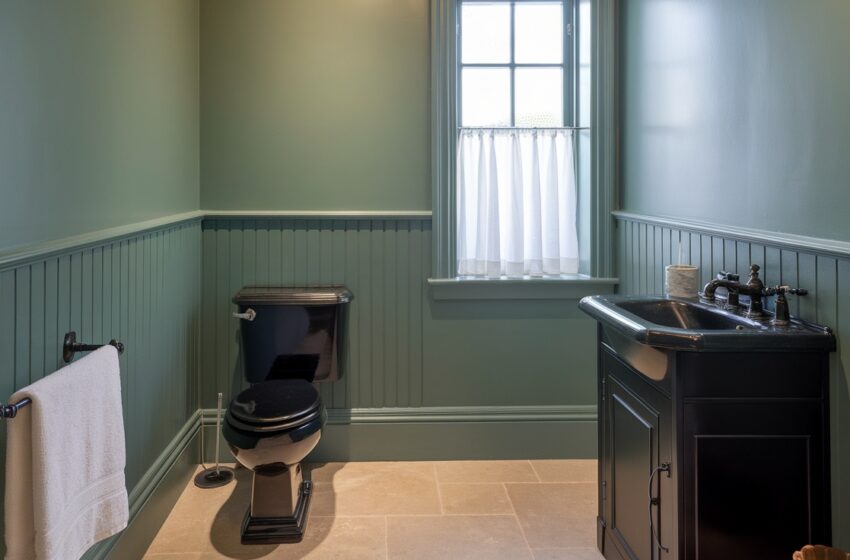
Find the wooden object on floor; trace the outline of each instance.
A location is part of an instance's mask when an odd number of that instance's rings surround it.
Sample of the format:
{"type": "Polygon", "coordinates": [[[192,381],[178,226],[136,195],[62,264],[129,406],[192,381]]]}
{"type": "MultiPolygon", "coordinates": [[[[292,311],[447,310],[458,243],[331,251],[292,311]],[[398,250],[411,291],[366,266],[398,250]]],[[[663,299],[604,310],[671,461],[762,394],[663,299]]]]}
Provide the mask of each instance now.
{"type": "Polygon", "coordinates": [[[850,560],[850,554],[841,550],[821,545],[807,545],[799,551],[796,551],[793,556],[793,560],[850,560]]]}

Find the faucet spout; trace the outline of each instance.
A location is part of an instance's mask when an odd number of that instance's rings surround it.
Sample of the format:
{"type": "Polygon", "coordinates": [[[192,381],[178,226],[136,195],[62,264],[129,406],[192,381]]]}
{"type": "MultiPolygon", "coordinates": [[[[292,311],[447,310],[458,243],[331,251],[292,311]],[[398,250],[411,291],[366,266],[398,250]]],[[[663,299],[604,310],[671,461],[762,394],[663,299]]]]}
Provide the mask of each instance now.
{"type": "Polygon", "coordinates": [[[750,276],[748,281],[745,285],[736,280],[732,280],[728,278],[719,278],[712,280],[705,285],[703,291],[700,295],[706,301],[714,301],[717,288],[722,287],[726,288],[729,292],[729,298],[726,304],[737,306],[738,298],[739,295],[745,295],[750,297],[750,302],[747,316],[759,316],[763,314],[763,307],[762,298],[765,294],[765,287],[759,276],[760,265],[752,264],[750,271],[750,276]]]}
{"type": "Polygon", "coordinates": [[[740,282],[724,279],[713,279],[704,286],[703,291],[700,295],[704,299],[708,301],[714,301],[717,288],[722,287],[730,291],[736,290],[741,286],[740,282]]]}

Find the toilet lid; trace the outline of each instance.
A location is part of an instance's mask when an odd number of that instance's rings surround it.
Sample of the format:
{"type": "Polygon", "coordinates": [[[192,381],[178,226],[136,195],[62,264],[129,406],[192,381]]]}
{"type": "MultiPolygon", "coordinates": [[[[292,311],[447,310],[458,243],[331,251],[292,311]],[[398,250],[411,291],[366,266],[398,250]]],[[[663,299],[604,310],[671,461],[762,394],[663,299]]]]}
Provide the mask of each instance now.
{"type": "Polygon", "coordinates": [[[321,404],[320,394],[309,382],[299,379],[288,380],[274,380],[258,383],[243,391],[232,401],[229,407],[229,413],[238,420],[255,425],[267,425],[289,423],[316,410],[321,404]]]}

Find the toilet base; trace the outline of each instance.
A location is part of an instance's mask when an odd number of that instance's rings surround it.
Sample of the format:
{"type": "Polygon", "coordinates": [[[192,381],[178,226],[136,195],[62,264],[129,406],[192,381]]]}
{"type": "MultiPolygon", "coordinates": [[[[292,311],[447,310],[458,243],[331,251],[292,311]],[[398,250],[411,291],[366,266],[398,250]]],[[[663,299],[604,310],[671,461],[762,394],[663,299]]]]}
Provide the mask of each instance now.
{"type": "Polygon", "coordinates": [[[302,481],[299,486],[297,501],[292,515],[279,517],[255,517],[251,515],[251,508],[249,507],[242,525],[241,544],[269,544],[292,543],[300,542],[304,537],[312,492],[312,481],[302,481]]]}

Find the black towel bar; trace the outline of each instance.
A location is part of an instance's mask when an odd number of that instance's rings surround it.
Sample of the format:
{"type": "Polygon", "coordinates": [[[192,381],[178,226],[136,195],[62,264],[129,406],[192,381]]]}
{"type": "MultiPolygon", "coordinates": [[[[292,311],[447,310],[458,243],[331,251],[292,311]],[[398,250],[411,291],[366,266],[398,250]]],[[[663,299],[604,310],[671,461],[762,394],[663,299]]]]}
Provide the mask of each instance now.
{"type": "MultiPolygon", "coordinates": [[[[67,363],[72,362],[75,352],[91,351],[99,348],[104,345],[96,345],[80,343],[76,342],[76,332],[72,331],[65,334],[63,344],[63,360],[67,363]]],[[[30,398],[25,398],[16,403],[5,405],[0,405],[0,418],[15,418],[20,409],[33,403],[30,398]]],[[[120,355],[124,350],[124,345],[113,339],[108,344],[114,346],[120,355]]]]}
{"type": "Polygon", "coordinates": [[[31,404],[31,399],[25,398],[20,401],[13,404],[0,406],[0,418],[14,418],[17,414],[20,409],[31,404]]]}
{"type": "MultiPolygon", "coordinates": [[[[76,332],[72,331],[65,334],[63,346],[63,359],[65,363],[69,363],[73,360],[75,352],[93,351],[105,345],[86,344],[77,342],[76,339],[76,332]]],[[[108,344],[114,346],[120,355],[124,350],[124,345],[114,339],[111,339],[108,344]]]]}

